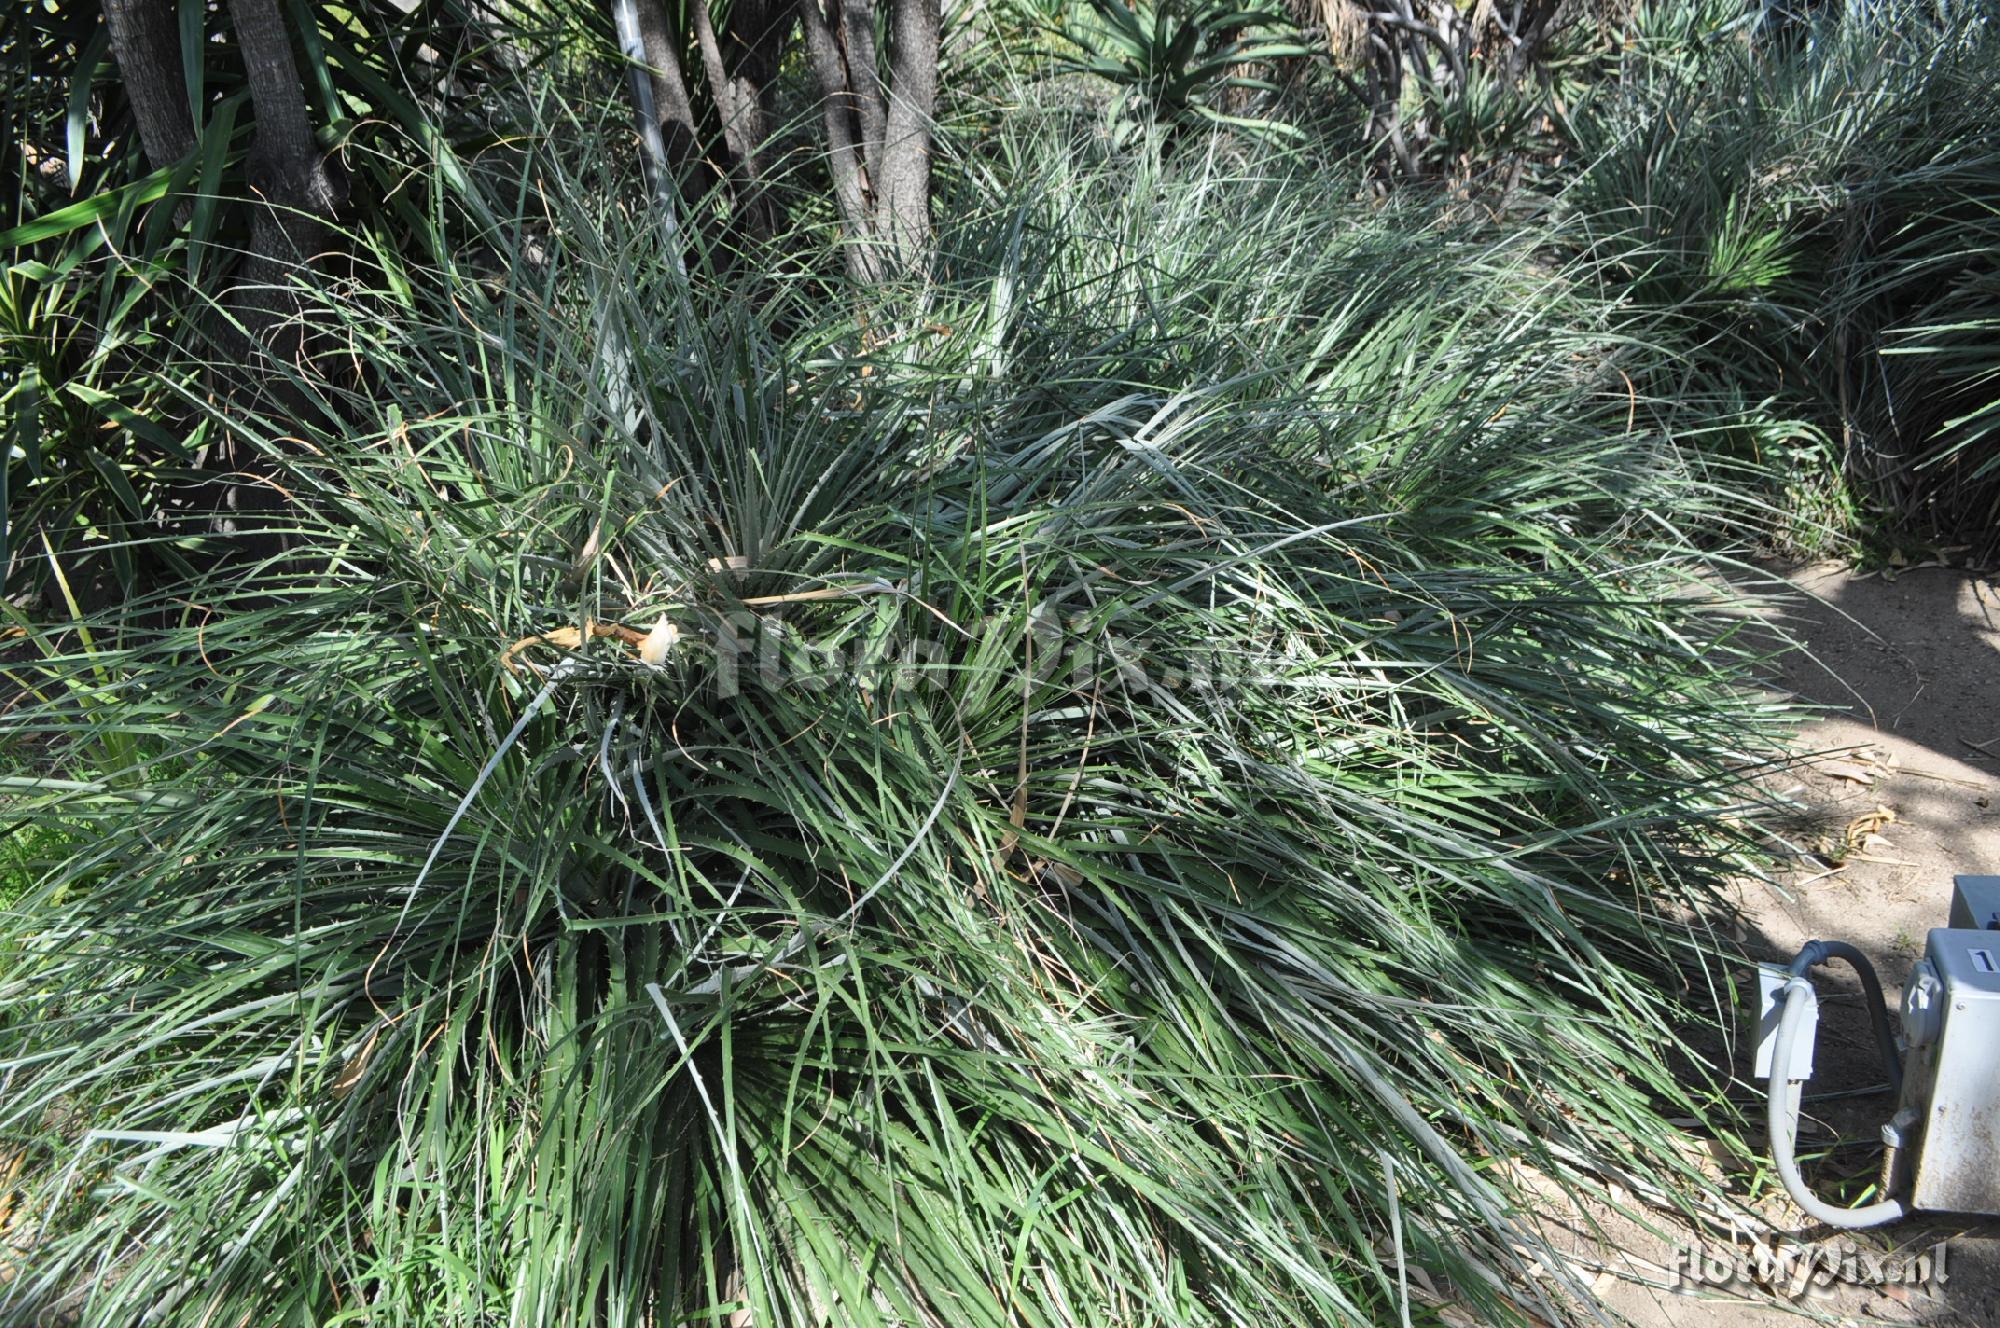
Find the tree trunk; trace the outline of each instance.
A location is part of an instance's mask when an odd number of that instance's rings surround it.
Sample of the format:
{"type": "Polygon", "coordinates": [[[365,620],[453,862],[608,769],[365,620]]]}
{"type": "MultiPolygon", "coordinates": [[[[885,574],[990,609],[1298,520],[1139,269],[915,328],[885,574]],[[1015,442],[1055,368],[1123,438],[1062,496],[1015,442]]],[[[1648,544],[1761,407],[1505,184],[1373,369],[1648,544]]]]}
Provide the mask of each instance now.
{"type": "Polygon", "coordinates": [[[941,12],[940,0],[893,0],[893,81],[881,166],[882,214],[879,220],[888,237],[895,262],[904,270],[916,269],[927,255],[931,234],[929,202],[931,166],[931,130],[935,109],[941,12]]]}
{"type": "Polygon", "coordinates": [[[737,83],[725,66],[722,48],[714,28],[706,0],[687,0],[702,67],[720,118],[723,143],[739,214],[754,234],[764,231],[749,196],[760,191],[759,151],[764,137],[762,106],[755,87],[737,83]]]}
{"type": "Polygon", "coordinates": [[[889,0],[890,73],[885,84],[875,40],[877,16],[874,0],[802,0],[801,9],[809,62],[821,93],[836,200],[849,233],[847,269],[858,280],[871,285],[895,274],[922,270],[930,249],[931,126],[935,110],[941,17],[939,0],[889,0]]]}
{"type": "Polygon", "coordinates": [[[718,174],[701,151],[699,133],[679,56],[679,39],[668,23],[662,0],[634,0],[634,9],[653,96],[654,110],[662,137],[667,167],[674,176],[683,204],[691,211],[718,181],[718,174]]]}
{"type": "Polygon", "coordinates": [[[311,123],[288,33],[276,0],[228,0],[246,70],[255,116],[255,132],[248,164],[248,181],[257,198],[253,215],[251,251],[241,275],[240,306],[247,331],[274,352],[293,351],[299,338],[280,324],[298,312],[297,294],[287,289],[291,278],[306,271],[324,248],[328,237],[326,225],[346,196],[344,177],[320,150],[311,123]]]}
{"type": "Polygon", "coordinates": [[[690,213],[715,184],[727,178],[732,198],[732,226],[759,238],[768,238],[783,227],[777,200],[768,189],[762,154],[770,124],[769,91],[779,72],[795,0],[734,0],[727,28],[717,32],[705,0],[688,0],[696,57],[721,121],[722,146],[720,166],[704,152],[682,61],[680,35],[669,25],[662,0],[617,0],[633,9],[668,167],[677,179],[682,200],[690,213]]]}
{"type": "MultiPolygon", "coordinates": [[[[345,197],[344,178],[319,150],[278,0],[228,0],[247,76],[256,126],[246,175],[254,197],[250,250],[224,305],[242,324],[242,339],[225,333],[222,353],[230,392],[283,402],[282,380],[254,366],[259,355],[292,358],[305,347],[294,277],[306,271],[329,239],[326,224],[345,197]]],[[[187,101],[176,0],[103,0],[107,26],[147,159],[156,168],[172,165],[193,151],[198,140],[197,111],[187,101]]],[[[285,506],[270,478],[270,463],[227,433],[197,461],[212,478],[188,494],[185,515],[202,517],[211,531],[237,536],[227,549],[253,555],[275,551],[279,541],[265,526],[285,506]]]]}
{"type": "MultiPolygon", "coordinates": [[[[236,303],[253,338],[258,339],[278,316],[297,307],[282,291],[289,276],[303,268],[324,247],[327,221],[345,197],[344,179],[318,149],[278,0],[230,0],[229,7],[249,81],[256,127],[247,173],[258,203],[253,219],[252,245],[243,270],[236,303]]],[[[193,151],[197,141],[195,110],[187,101],[175,0],[102,0],[107,26],[148,163],[157,169],[173,165],[193,151]]]]}
{"type": "Polygon", "coordinates": [[[156,169],[172,166],[188,155],[196,144],[195,126],[183,76],[178,25],[174,0],[104,0],[103,6],[113,54],[124,84],[147,162],[156,169]]]}

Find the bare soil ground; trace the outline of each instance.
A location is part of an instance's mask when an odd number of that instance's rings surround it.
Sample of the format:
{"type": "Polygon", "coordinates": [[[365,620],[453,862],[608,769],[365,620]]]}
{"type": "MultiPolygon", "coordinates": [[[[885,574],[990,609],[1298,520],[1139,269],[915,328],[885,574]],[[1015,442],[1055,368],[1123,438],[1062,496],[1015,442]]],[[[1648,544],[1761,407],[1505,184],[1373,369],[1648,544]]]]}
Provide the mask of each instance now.
{"type": "MultiPolygon", "coordinates": [[[[1806,647],[1788,660],[1777,686],[1826,710],[1798,734],[1805,761],[1772,783],[1797,811],[1782,829],[1798,856],[1776,882],[1746,881],[1740,886],[1741,938],[1754,957],[1785,962],[1810,938],[1846,939],[1866,952],[1880,973],[1893,1009],[1929,929],[1945,923],[1954,874],[2000,874],[2000,578],[1931,567],[1861,576],[1837,563],[1771,568],[1803,593],[1773,617],[1806,647]]],[[[2000,1223],[1924,1218],[1849,1237],[1865,1251],[1921,1250],[1947,1241],[1946,1279],[1930,1287],[1831,1286],[1807,1289],[1795,1300],[1753,1283],[1711,1288],[1677,1276],[1675,1251],[1687,1245],[1727,1250],[1731,1238],[1723,1227],[1701,1234],[1631,1204],[1627,1213],[1595,1210],[1596,1233],[1575,1213],[1551,1217],[1607,1307],[1644,1328],[1753,1328],[1800,1323],[1799,1315],[1837,1324],[1911,1323],[1950,1328],[2000,1328],[2000,1223]]],[[[1823,1001],[1817,1055],[1800,1142],[1801,1158],[1826,1153],[1814,1176],[1833,1202],[1832,1180],[1867,1175],[1881,1124],[1894,1109],[1857,985],[1843,964],[1817,971],[1823,1001]]],[[[1813,1224],[1719,1145],[1710,1145],[1761,1218],[1756,1235],[1798,1242],[1829,1242],[1844,1235],[1813,1224]]],[[[1746,1099],[1763,1088],[1736,1065],[1746,1099]]],[[[1762,1151],[1761,1131],[1745,1142],[1762,1151]]]]}

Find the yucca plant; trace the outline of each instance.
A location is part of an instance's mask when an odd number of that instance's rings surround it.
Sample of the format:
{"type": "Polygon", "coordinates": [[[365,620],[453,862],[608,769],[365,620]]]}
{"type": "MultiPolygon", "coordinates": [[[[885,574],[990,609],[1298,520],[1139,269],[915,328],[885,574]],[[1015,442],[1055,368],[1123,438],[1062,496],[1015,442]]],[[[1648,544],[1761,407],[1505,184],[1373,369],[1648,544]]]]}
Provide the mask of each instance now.
{"type": "Polygon", "coordinates": [[[495,170],[495,188],[536,180],[537,252],[504,287],[445,263],[327,294],[316,311],[361,375],[299,367],[283,420],[236,408],[207,418],[268,456],[299,505],[285,551],[253,572],[180,584],[90,623],[27,622],[5,741],[37,745],[39,773],[8,777],[16,820],[62,816],[75,844],[0,921],[0,1149],[25,1158],[0,1317],[71,1310],[85,1323],[1361,1324],[1392,1320],[1437,1287],[1495,1322],[1571,1316],[1587,1289],[1542,1290],[1512,1166],[1690,1196],[1704,1185],[1667,1118],[1716,1111],[1715,1086],[1668,1071],[1659,1051],[1686,1010],[1711,1009],[1699,905],[1743,849],[1741,777],[1780,715],[1740,688],[1733,618],[1713,615],[1689,532],[1726,533],[1729,504],[1635,408],[1582,289],[1534,262],[1536,246],[1457,233],[1415,204],[1368,211],[1345,167],[1226,174],[1195,151],[1130,163],[1017,129],[1002,189],[961,174],[934,285],[869,318],[687,285],[643,224],[556,146],[592,140],[591,125],[553,126],[531,172],[495,170]],[[92,769],[108,735],[143,754],[118,782],[92,769]]]}
{"type": "Polygon", "coordinates": [[[1294,128],[1275,118],[1243,114],[1240,107],[1248,94],[1274,90],[1264,71],[1274,62],[1309,55],[1283,11],[1226,0],[1155,0],[1129,5],[1120,0],[1091,0],[1064,29],[1064,37],[1083,54],[1064,63],[1068,68],[1104,80],[1118,90],[1113,114],[1151,121],[1172,130],[1199,125],[1229,124],[1261,136],[1297,134],[1294,128]]]}

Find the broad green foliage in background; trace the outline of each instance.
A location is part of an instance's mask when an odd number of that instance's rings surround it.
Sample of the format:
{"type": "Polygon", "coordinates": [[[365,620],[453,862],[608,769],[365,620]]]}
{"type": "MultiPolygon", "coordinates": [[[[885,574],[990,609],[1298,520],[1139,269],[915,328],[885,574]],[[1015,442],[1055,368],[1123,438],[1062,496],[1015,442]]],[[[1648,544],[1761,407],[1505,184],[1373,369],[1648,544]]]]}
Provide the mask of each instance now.
{"type": "Polygon", "coordinates": [[[1275,11],[1242,8],[1226,0],[1200,4],[1168,0],[1129,8],[1118,0],[1087,0],[1088,20],[1078,20],[1065,32],[1069,41],[1086,54],[1069,67],[1118,87],[1118,114],[1130,113],[1170,127],[1204,124],[1235,126],[1254,133],[1298,132],[1281,120],[1231,114],[1231,102],[1246,93],[1272,90],[1272,83],[1251,73],[1271,62],[1306,55],[1310,49],[1284,36],[1285,16],[1275,11]]]}

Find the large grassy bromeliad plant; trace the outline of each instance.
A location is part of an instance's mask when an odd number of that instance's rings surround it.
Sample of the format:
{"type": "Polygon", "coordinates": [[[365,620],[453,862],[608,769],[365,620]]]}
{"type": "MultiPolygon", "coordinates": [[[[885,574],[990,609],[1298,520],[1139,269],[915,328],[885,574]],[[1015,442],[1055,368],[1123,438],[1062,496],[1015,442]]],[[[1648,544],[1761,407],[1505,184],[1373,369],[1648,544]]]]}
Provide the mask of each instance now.
{"type": "Polygon", "coordinates": [[[123,697],[91,720],[151,753],[140,789],[78,779],[61,791],[76,847],[1,920],[0,1147],[27,1158],[0,1317],[66,1306],[88,1323],[607,1323],[1380,1323],[1438,1286],[1496,1320],[1571,1312],[1537,1291],[1511,1158],[1568,1179],[1699,1186],[1664,1119],[1714,1104],[1655,1054],[1707,946],[1681,914],[1730,864],[1733,771],[1772,714],[1736,690],[1728,625],[1688,591],[1699,562],[1662,514],[1702,520],[1713,500],[1632,410],[1611,346],[1565,331],[1566,286],[1509,245],[1401,241],[1420,209],[1357,212],[1350,180],[1214,177],[1197,163],[1093,166],[1047,142],[1028,201],[967,198],[924,312],[863,357],[838,318],[777,335],[724,292],[701,291],[549,159],[551,229],[512,288],[411,266],[394,289],[328,299],[321,313],[367,376],[300,377],[294,419],[216,418],[269,453],[301,505],[288,551],[251,574],[177,585],[79,637],[47,625],[5,674],[28,693],[9,725],[63,753],[87,698],[123,697]]]}

